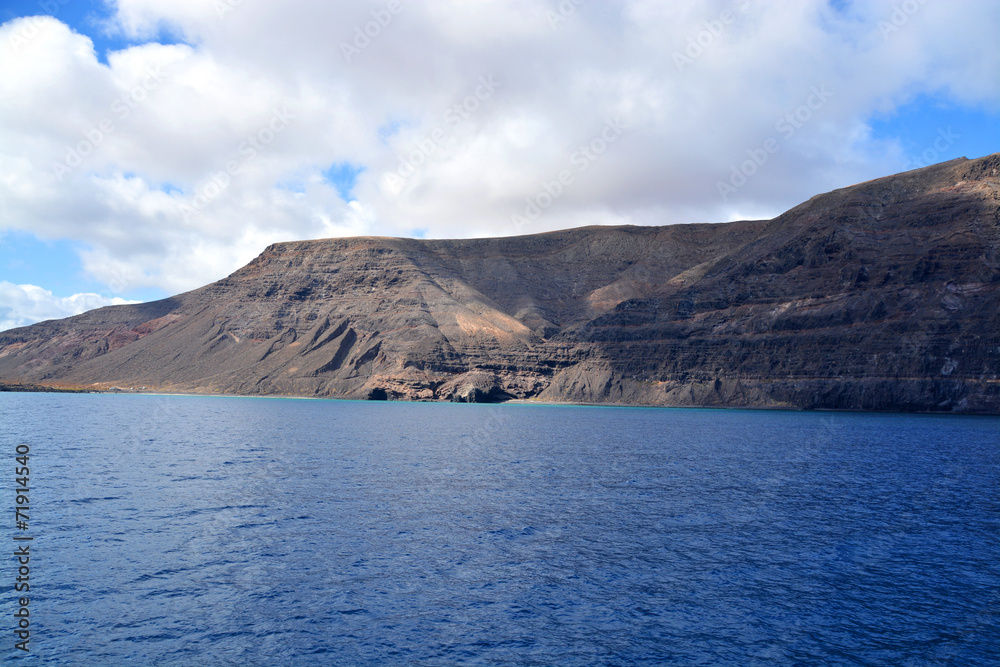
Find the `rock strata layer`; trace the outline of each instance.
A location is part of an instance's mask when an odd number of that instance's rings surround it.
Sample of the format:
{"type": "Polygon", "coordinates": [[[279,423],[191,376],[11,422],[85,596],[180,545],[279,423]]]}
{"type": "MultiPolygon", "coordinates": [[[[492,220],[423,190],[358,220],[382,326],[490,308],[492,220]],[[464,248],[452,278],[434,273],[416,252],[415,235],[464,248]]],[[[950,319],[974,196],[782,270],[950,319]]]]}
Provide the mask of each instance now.
{"type": "Polygon", "coordinates": [[[273,244],[251,263],[217,283],[153,303],[109,307],[0,333],[0,382],[80,388],[143,387],[151,390],[373,399],[491,402],[519,399],[597,403],[999,413],[1000,394],[1000,153],[975,160],[961,159],[837,190],[814,198],[772,220],[651,227],[590,227],[526,236],[459,241],[363,237],[273,244]]]}

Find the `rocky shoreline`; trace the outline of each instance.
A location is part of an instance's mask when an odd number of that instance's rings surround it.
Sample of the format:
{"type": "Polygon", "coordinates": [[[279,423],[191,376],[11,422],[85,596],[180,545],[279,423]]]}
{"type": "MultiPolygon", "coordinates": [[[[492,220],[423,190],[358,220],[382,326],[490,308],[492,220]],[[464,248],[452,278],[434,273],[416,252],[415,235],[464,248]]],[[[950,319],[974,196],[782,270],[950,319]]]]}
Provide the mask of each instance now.
{"type": "Polygon", "coordinates": [[[429,240],[361,237],[273,244],[251,263],[214,284],[156,302],[106,308],[0,333],[0,381],[8,385],[70,387],[98,390],[138,387],[152,391],[392,400],[499,402],[527,399],[559,403],[977,413],[1000,414],[1000,153],[975,160],[960,159],[818,195],[773,220],[649,227],[588,227],[535,235],[489,239],[429,240]]]}

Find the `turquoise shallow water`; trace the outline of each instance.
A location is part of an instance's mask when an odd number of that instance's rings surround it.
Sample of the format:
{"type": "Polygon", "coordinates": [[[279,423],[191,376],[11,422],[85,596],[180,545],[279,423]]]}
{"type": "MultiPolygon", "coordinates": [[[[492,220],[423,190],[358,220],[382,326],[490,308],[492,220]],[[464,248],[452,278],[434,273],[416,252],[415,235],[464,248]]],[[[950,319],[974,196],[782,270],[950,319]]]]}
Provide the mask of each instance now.
{"type": "MultiPolygon", "coordinates": [[[[13,471],[16,444],[31,446],[31,529],[17,532],[12,512],[3,527],[8,546],[16,535],[31,534],[31,654],[14,649],[16,562],[8,557],[1,570],[4,660],[40,664],[312,665],[321,664],[999,664],[1000,651],[1000,418],[736,411],[386,403],[173,396],[30,394],[0,394],[2,449],[13,471]]],[[[2,485],[5,507],[14,507],[14,480],[2,485]]]]}

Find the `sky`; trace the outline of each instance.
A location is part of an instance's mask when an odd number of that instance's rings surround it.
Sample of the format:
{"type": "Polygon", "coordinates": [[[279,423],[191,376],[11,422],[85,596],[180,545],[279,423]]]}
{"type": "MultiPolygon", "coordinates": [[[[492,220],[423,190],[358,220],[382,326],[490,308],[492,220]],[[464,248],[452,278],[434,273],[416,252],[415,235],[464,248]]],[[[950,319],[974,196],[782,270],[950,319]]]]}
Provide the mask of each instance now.
{"type": "Polygon", "coordinates": [[[456,238],[528,234],[587,225],[654,225],[770,218],[821,192],[963,156],[973,158],[1000,152],[1000,4],[994,0],[620,0],[469,0],[330,2],[323,0],[4,0],[0,5],[0,330],[74,314],[97,306],[162,298],[226,277],[274,242],[355,235],[456,238]]]}

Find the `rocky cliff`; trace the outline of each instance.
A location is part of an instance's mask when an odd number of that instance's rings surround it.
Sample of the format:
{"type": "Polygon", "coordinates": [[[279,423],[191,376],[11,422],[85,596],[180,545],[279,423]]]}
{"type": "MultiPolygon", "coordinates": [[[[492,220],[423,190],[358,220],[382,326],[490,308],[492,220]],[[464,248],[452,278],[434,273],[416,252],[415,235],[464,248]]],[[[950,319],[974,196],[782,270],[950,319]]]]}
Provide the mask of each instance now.
{"type": "Polygon", "coordinates": [[[0,382],[70,387],[145,387],[152,390],[416,400],[500,401],[514,398],[603,403],[742,406],[1000,413],[1000,153],[975,160],[960,159],[819,195],[773,220],[657,227],[593,227],[519,237],[461,240],[350,238],[273,244],[248,265],[212,285],[153,303],[113,307],[0,333],[0,382]]]}

